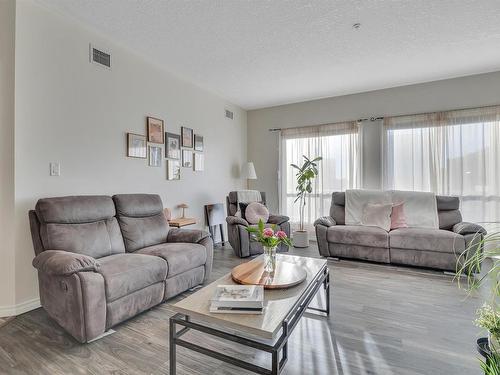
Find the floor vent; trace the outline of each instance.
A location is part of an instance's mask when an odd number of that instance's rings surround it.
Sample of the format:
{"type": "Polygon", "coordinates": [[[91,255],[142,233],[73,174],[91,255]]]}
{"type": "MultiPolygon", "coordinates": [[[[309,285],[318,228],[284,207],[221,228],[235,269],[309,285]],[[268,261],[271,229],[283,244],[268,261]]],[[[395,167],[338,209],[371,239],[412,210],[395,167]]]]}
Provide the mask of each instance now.
{"type": "Polygon", "coordinates": [[[225,112],[225,117],[229,119],[233,120],[234,116],[233,112],[229,110],[226,109],[225,112]]]}
{"type": "Polygon", "coordinates": [[[98,49],[90,45],[90,62],[101,66],[106,68],[110,68],[111,66],[111,55],[108,53],[100,49],[98,49]]]}

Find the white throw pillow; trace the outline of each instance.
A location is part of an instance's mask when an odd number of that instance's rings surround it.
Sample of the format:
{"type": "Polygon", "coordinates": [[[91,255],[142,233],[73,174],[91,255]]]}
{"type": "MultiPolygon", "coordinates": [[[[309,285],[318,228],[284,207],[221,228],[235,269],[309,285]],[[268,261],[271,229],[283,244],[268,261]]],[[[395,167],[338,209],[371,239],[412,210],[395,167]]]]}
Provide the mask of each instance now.
{"type": "Polygon", "coordinates": [[[363,209],[362,222],[361,224],[365,226],[372,226],[379,227],[389,232],[391,225],[391,220],[392,204],[378,204],[366,203],[363,209]]]}
{"type": "Polygon", "coordinates": [[[260,219],[266,224],[269,218],[269,212],[266,206],[258,202],[252,202],[246,207],[245,214],[245,219],[251,224],[258,224],[258,223],[260,219]]]}

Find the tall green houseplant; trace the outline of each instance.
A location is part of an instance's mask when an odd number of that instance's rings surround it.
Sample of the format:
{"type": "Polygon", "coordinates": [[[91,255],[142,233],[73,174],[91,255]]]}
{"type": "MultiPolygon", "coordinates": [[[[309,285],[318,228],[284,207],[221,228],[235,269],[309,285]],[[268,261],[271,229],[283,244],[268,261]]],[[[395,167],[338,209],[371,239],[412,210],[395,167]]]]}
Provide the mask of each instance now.
{"type": "Polygon", "coordinates": [[[295,164],[291,164],[291,167],[297,170],[296,177],[297,182],[295,203],[299,200],[299,231],[294,232],[294,247],[308,247],[308,238],[307,233],[304,229],[304,213],[307,195],[312,193],[312,185],[313,181],[318,175],[318,167],[317,162],[321,161],[323,157],[317,157],[311,160],[303,154],[304,163],[300,167],[295,164]]]}

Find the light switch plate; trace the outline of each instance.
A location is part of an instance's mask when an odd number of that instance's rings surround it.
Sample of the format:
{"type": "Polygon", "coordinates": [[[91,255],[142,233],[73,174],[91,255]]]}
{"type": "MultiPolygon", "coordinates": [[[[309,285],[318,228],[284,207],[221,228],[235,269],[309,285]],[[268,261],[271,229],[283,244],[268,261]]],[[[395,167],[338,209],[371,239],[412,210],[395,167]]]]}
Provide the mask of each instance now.
{"type": "Polygon", "coordinates": [[[56,162],[51,162],[50,165],[50,176],[60,176],[60,164],[56,162]]]}

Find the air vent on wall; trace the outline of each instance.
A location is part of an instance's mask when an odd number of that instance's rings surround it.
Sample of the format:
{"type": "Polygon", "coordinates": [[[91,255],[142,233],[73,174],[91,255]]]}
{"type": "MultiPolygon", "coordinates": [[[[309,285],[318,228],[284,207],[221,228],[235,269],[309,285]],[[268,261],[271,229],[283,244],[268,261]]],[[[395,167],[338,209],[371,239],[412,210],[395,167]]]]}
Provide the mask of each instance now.
{"type": "Polygon", "coordinates": [[[111,55],[107,52],[103,51],[102,49],[98,49],[91,45],[90,46],[90,62],[98,65],[103,67],[110,68],[111,66],[111,55]]]}
{"type": "Polygon", "coordinates": [[[226,109],[225,112],[225,117],[229,119],[233,120],[234,115],[232,111],[226,109]]]}

